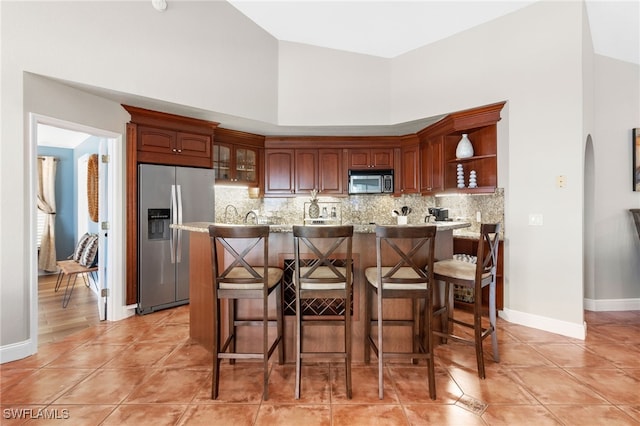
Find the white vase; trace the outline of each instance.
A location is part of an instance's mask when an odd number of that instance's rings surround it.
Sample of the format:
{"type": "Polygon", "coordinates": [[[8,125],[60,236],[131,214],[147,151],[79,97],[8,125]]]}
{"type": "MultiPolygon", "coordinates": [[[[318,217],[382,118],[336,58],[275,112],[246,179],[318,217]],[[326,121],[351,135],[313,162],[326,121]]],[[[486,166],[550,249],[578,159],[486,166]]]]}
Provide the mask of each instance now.
{"type": "Polygon", "coordinates": [[[474,153],[473,147],[469,139],[467,134],[462,134],[462,137],[458,143],[456,150],[456,157],[461,159],[464,158],[468,158],[473,157],[474,153]]]}

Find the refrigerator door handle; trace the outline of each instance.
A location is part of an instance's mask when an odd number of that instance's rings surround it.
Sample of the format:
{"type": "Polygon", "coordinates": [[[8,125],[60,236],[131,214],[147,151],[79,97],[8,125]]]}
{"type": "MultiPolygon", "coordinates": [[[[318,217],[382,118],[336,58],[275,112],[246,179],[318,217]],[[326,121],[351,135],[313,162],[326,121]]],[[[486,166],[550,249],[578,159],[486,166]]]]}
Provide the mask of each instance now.
{"type": "MultiPolygon", "coordinates": [[[[176,190],[175,185],[171,185],[171,223],[176,225],[177,215],[177,207],[176,190]]],[[[175,247],[177,232],[176,228],[171,228],[170,237],[170,256],[172,265],[177,262],[175,257],[176,252],[175,247]]]]}
{"type": "MultiPolygon", "coordinates": [[[[177,205],[178,213],[177,224],[182,224],[182,204],[181,189],[181,185],[176,185],[177,189],[177,205]]],[[[177,232],[177,238],[176,259],[176,263],[181,263],[182,243],[182,231],[180,228],[177,232]]]]}

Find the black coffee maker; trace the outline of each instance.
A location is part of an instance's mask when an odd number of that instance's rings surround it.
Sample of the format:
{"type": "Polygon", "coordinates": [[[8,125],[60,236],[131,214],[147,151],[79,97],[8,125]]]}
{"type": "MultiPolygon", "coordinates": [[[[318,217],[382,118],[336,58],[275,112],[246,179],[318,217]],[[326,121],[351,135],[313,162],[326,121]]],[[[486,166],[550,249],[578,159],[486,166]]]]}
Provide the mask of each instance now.
{"type": "Polygon", "coordinates": [[[449,219],[449,212],[448,208],[430,207],[428,210],[429,214],[433,216],[435,219],[435,221],[448,221],[449,219]]]}

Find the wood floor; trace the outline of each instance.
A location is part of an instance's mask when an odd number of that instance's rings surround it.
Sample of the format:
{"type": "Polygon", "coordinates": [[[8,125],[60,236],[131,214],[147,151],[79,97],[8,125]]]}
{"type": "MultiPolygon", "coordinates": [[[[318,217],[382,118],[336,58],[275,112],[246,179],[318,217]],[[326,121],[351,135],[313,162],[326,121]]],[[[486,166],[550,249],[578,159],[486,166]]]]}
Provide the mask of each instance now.
{"type": "Polygon", "coordinates": [[[91,289],[87,287],[80,276],[77,281],[67,308],[61,307],[66,283],[66,278],[59,291],[55,292],[57,274],[41,275],[38,280],[39,298],[39,321],[38,346],[59,341],[65,337],[76,332],[90,327],[99,323],[99,314],[97,305],[98,297],[91,289]]]}

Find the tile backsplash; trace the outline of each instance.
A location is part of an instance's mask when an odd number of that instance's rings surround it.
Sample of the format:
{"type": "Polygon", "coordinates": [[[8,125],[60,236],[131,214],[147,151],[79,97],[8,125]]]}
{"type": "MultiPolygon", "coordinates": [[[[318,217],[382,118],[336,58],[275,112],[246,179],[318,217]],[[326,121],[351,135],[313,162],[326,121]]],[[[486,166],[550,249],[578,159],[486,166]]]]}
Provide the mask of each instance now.
{"type": "MultiPolygon", "coordinates": [[[[504,224],[504,191],[499,187],[494,194],[453,194],[434,197],[415,194],[394,197],[387,195],[353,195],[346,197],[318,197],[320,205],[324,202],[337,203],[343,223],[365,224],[369,223],[388,224],[396,224],[396,219],[391,215],[394,209],[399,211],[404,206],[409,206],[412,211],[408,216],[408,224],[424,223],[429,207],[449,207],[449,218],[464,220],[471,223],[470,232],[479,232],[479,224],[476,220],[476,213],[480,211],[482,222],[498,222],[504,224]]],[[[246,188],[232,187],[217,185],[215,189],[215,206],[216,222],[242,224],[248,212],[255,211],[258,216],[272,223],[295,224],[303,224],[305,216],[305,207],[309,204],[310,196],[303,196],[283,198],[250,198],[246,188]]],[[[252,217],[249,223],[253,223],[252,217]]]]}

